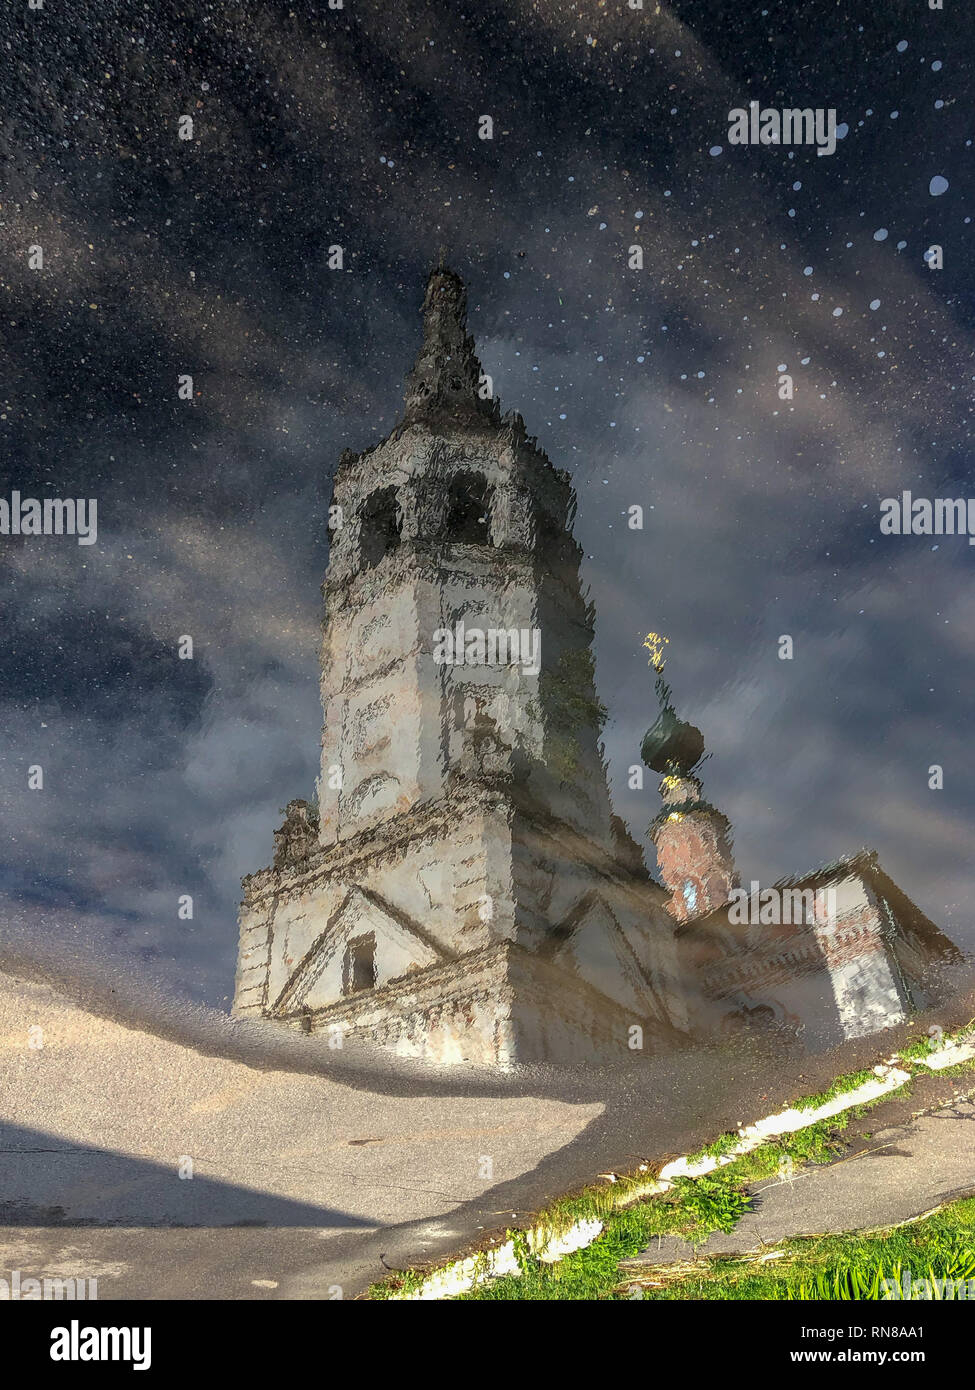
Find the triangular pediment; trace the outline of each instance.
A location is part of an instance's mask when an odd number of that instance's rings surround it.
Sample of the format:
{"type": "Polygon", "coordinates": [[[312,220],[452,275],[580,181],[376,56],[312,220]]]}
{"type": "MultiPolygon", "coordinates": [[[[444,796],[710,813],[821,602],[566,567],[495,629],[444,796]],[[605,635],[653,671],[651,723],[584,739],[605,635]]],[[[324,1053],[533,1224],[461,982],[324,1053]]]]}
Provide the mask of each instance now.
{"type": "Polygon", "coordinates": [[[640,1015],[648,1012],[649,999],[646,983],[634,954],[615,916],[597,894],[589,893],[582,898],[554,932],[550,959],[562,968],[571,970],[611,998],[640,1015]]]}
{"type": "Polygon", "coordinates": [[[358,939],[371,937],[375,940],[376,987],[417,969],[421,969],[452,958],[420,926],[377,895],[358,887],[352,887],[295,970],[272,1007],[272,1013],[291,1014],[302,1010],[320,1008],[344,996],[343,964],[348,946],[358,939]]]}

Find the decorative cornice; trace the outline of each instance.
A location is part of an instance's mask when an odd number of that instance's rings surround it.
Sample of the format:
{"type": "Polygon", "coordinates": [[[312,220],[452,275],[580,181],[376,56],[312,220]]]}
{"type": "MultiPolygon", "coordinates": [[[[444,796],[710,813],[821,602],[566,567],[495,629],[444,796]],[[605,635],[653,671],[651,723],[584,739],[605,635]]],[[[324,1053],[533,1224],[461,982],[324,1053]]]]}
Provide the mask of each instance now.
{"type": "Polygon", "coordinates": [[[511,808],[509,799],[494,789],[473,786],[459,789],[448,798],[440,798],[415,805],[397,815],[318,850],[307,869],[289,874],[266,868],[242,879],[246,900],[252,903],[274,893],[292,893],[303,890],[314,883],[337,874],[348,876],[350,871],[402,850],[401,857],[419,841],[437,837],[447,829],[455,831],[459,820],[489,810],[503,809],[510,816],[511,808]]]}
{"type": "Polygon", "coordinates": [[[703,968],[701,973],[702,983],[708,993],[723,995],[731,989],[765,983],[777,976],[784,978],[828,968],[833,957],[849,955],[851,946],[864,950],[884,949],[886,944],[880,925],[875,919],[869,923],[862,920],[837,925],[827,937],[814,929],[804,928],[776,944],[776,950],[770,950],[767,944],[759,943],[752,951],[703,968]]]}
{"type": "Polygon", "coordinates": [[[501,812],[510,825],[518,818],[530,825],[534,834],[551,840],[566,860],[579,862],[640,901],[645,909],[648,894],[662,906],[668,895],[650,876],[637,877],[611,853],[592,843],[576,830],[511,789],[461,784],[447,796],[419,804],[385,821],[316,851],[304,868],[278,871],[268,867],[242,879],[245,903],[252,906],[275,895],[290,896],[334,876],[349,877],[360,875],[368,865],[394,854],[401,859],[419,843],[455,834],[460,823],[473,816],[501,812]]]}

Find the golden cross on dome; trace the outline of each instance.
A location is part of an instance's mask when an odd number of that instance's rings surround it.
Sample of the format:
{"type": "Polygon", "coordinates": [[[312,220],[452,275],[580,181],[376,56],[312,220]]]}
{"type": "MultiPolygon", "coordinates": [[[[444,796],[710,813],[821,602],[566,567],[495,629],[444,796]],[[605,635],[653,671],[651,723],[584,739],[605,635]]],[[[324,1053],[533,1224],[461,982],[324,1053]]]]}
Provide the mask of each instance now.
{"type": "Polygon", "coordinates": [[[665,659],[663,652],[664,647],[669,644],[669,638],[654,632],[647,634],[642,644],[650,653],[649,663],[659,674],[664,669],[665,659]]]}

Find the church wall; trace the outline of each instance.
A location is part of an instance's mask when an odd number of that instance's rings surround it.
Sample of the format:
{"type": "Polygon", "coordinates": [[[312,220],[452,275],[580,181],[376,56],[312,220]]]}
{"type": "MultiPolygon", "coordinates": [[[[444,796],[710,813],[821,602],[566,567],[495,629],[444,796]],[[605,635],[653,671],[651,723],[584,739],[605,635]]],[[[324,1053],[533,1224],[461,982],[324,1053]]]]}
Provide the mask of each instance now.
{"type": "MultiPolygon", "coordinates": [[[[555,966],[504,942],[467,955],[461,962],[409,975],[391,987],[344,999],[310,1015],[312,1032],[342,1033],[410,1057],[442,1065],[462,1062],[501,1067],[542,1062],[553,1064],[608,1064],[634,1058],[630,1045],[633,1017],[555,966]]],[[[658,1036],[652,1026],[644,1033],[644,1047],[653,1049],[658,1036]]]]}
{"type": "MultiPolygon", "coordinates": [[[[340,846],[307,872],[264,870],[250,885],[242,907],[239,982],[235,1012],[259,1010],[262,1004],[272,1005],[340,907],[353,884],[377,895],[393,914],[418,925],[424,935],[452,955],[481,949],[513,932],[510,831],[505,807],[473,798],[465,808],[459,803],[428,813],[427,822],[399,828],[398,838],[370,840],[368,853],[358,853],[350,846],[346,863],[337,862],[340,846]]],[[[322,977],[341,994],[341,960],[322,977]]],[[[392,957],[376,952],[381,978],[394,968],[392,957]]]]}
{"type": "Polygon", "coordinates": [[[571,964],[565,965],[633,1014],[636,1020],[657,1017],[680,1029],[687,1027],[686,1007],[672,920],[660,901],[660,891],[646,879],[636,878],[595,846],[577,840],[569,829],[544,833],[529,817],[518,817],[515,828],[514,863],[518,929],[515,939],[529,951],[546,950],[554,933],[567,933],[571,964]]]}
{"type": "Polygon", "coordinates": [[[699,1027],[720,1032],[730,1016],[765,1004],[772,1008],[779,1022],[799,1028],[805,1044],[816,1051],[893,1026],[906,1018],[910,1004],[876,897],[860,874],[851,874],[826,885],[835,896],[835,921],[819,921],[813,926],[761,928],[752,948],[722,958],[702,958],[701,982],[704,990],[699,1027]]]}
{"type": "Polygon", "coordinates": [[[908,1014],[909,998],[894,955],[886,918],[882,913],[876,897],[862,877],[855,875],[836,883],[836,924],[817,931],[831,979],[843,1038],[855,1038],[901,1023],[908,1014]]]}
{"type": "Polygon", "coordinates": [[[276,900],[271,919],[267,1002],[269,1007],[273,1005],[332,916],[338,910],[346,891],[342,883],[327,882],[312,884],[296,892],[283,891],[276,900]]]}
{"type": "Polygon", "coordinates": [[[611,810],[606,771],[600,752],[599,703],[591,648],[593,637],[592,615],[582,595],[579,574],[580,551],[569,535],[562,534],[552,538],[536,569],[538,623],[542,633],[543,672],[538,685],[544,723],[544,745],[541,759],[530,775],[533,793],[565,821],[606,850],[612,846],[611,810]]]}
{"type": "Polygon", "coordinates": [[[668,1022],[679,1031],[688,1031],[690,1027],[690,983],[682,972],[670,915],[647,886],[637,895],[644,900],[635,902],[631,893],[611,886],[604,899],[616,919],[627,942],[651,981],[651,996],[662,1010],[668,1022]]]}
{"type": "MultiPolygon", "coordinates": [[[[613,999],[630,1022],[667,1021],[684,1027],[671,920],[655,900],[653,888],[606,859],[602,872],[580,859],[573,848],[539,832],[517,816],[519,842],[514,848],[505,800],[473,796],[462,815],[456,806],[446,806],[396,846],[372,843],[372,853],[357,855],[349,849],[349,865],[328,867],[339,847],[308,873],[269,870],[258,876],[258,893],[242,910],[242,949],[253,950],[245,994],[238,994],[241,1007],[261,1005],[261,962],[269,959],[267,1006],[273,1005],[354,884],[378,896],[398,918],[418,923],[424,934],[446,951],[463,957],[517,934],[532,951],[545,946],[553,928],[583,905],[583,913],[565,969],[603,992],[603,1008],[613,999]],[[640,969],[654,982],[648,989],[640,969]]],[[[315,985],[314,1003],[341,997],[343,951],[337,950],[315,985]]],[[[377,941],[377,986],[385,984],[398,967],[381,940],[377,941]]],[[[404,971],[412,964],[408,953],[401,962],[404,971]]]]}
{"type": "Polygon", "coordinates": [[[420,757],[421,730],[424,725],[417,676],[417,622],[415,597],[405,584],[370,603],[346,621],[334,621],[324,649],[323,687],[327,689],[319,796],[321,820],[320,837],[322,844],[333,843],[403,811],[422,796],[420,757]],[[335,786],[335,767],[341,768],[341,787],[335,786]]]}
{"type": "Polygon", "coordinates": [[[507,1066],[515,1058],[510,1015],[511,993],[504,946],[494,946],[471,954],[461,962],[405,978],[394,985],[362,995],[353,995],[311,1016],[312,1031],[339,1029],[400,1055],[439,1064],[466,1063],[507,1066]]]}
{"type": "Polygon", "coordinates": [[[260,1015],[265,1005],[269,956],[270,922],[273,909],[273,897],[253,904],[244,903],[240,909],[238,956],[232,1012],[239,1016],[260,1015]]]}
{"type": "Polygon", "coordinates": [[[516,951],[510,955],[511,1007],[511,1027],[515,1059],[525,1063],[543,1059],[550,1064],[601,1065],[630,1061],[644,1049],[652,1050],[656,1037],[653,1027],[647,1029],[645,1017],[609,1002],[605,996],[593,993],[582,981],[578,988],[564,971],[524,952],[516,951]],[[643,1026],[642,1048],[635,1051],[630,1047],[634,1023],[643,1026]]]}
{"type": "Polygon", "coordinates": [[[833,966],[830,971],[843,1039],[868,1035],[903,1022],[907,1015],[906,1003],[897,974],[887,953],[878,945],[874,950],[862,952],[857,958],[833,966]]]}

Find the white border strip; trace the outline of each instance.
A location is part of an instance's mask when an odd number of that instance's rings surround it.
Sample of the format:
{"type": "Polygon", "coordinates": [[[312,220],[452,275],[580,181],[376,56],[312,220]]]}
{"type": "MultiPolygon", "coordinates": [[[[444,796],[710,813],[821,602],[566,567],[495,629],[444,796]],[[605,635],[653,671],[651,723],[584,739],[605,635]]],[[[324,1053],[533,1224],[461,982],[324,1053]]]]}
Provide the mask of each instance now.
{"type": "Polygon", "coordinates": [[[934,1071],[939,1071],[962,1062],[975,1058],[975,1043],[964,1043],[959,1039],[949,1040],[946,1044],[924,1056],[920,1056],[912,1060],[934,1071]]]}

